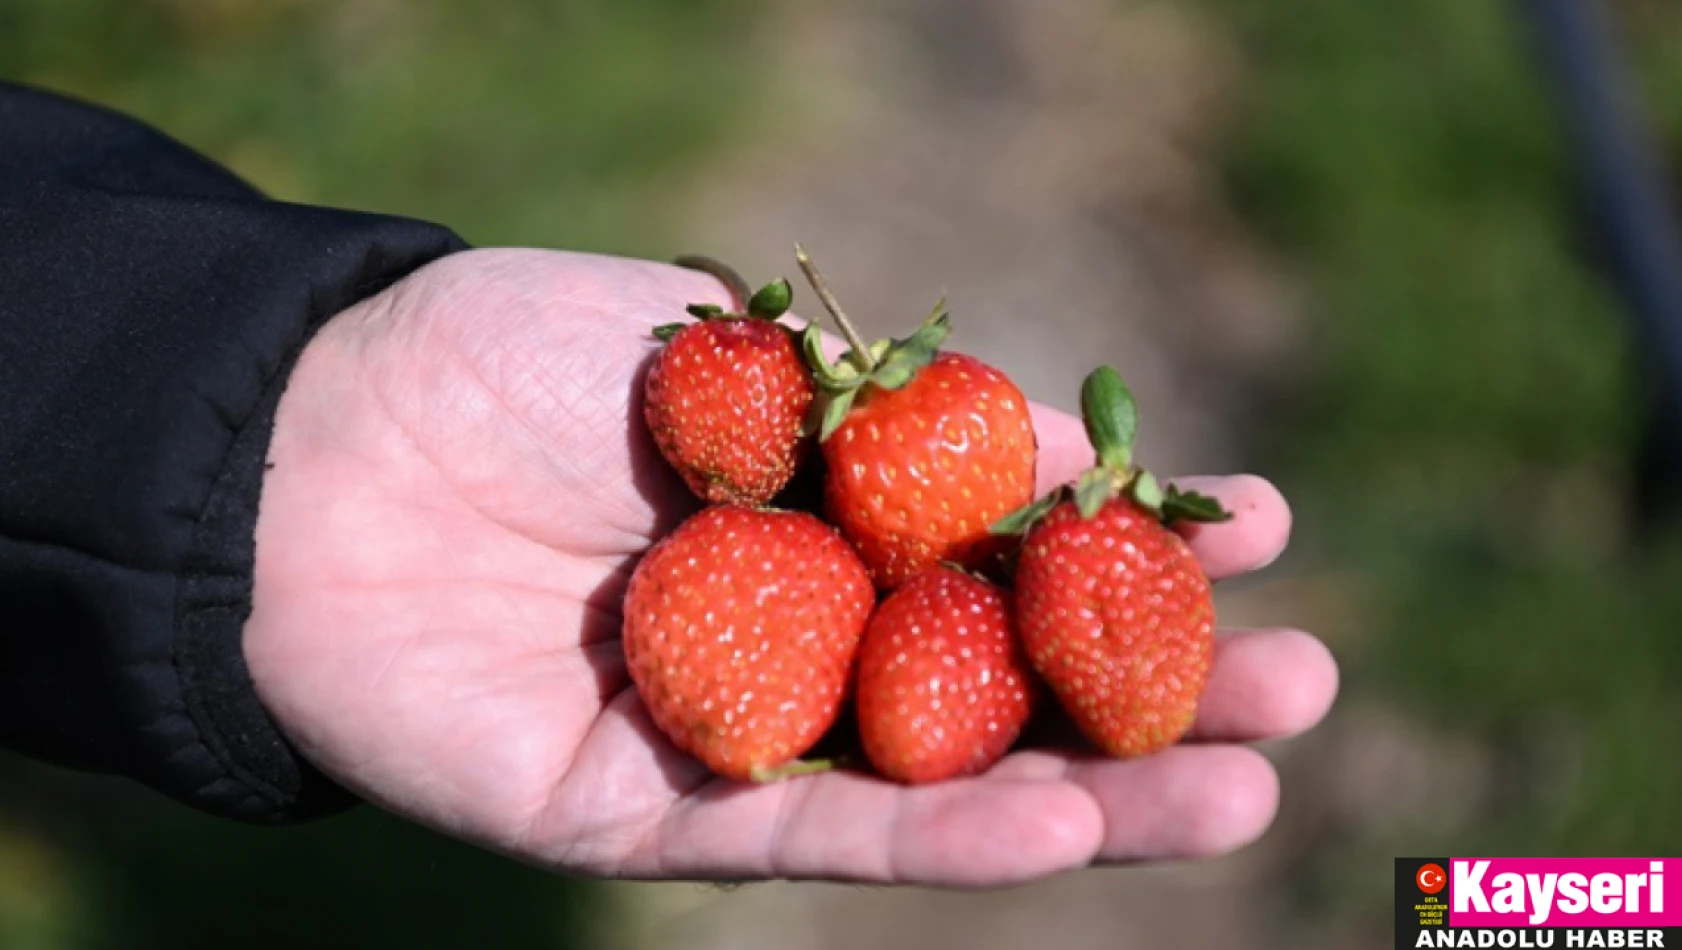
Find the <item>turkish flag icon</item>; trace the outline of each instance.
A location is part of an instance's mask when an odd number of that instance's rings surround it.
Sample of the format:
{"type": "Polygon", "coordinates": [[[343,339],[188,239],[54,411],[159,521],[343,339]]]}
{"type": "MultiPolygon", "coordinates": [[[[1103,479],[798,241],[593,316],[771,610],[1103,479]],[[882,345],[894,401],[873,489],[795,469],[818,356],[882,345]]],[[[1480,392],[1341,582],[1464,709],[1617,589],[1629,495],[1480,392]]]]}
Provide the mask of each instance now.
{"type": "Polygon", "coordinates": [[[1426,894],[1437,894],[1444,888],[1447,882],[1446,874],[1440,865],[1433,863],[1429,863],[1420,867],[1416,875],[1416,882],[1420,890],[1426,894]]]}

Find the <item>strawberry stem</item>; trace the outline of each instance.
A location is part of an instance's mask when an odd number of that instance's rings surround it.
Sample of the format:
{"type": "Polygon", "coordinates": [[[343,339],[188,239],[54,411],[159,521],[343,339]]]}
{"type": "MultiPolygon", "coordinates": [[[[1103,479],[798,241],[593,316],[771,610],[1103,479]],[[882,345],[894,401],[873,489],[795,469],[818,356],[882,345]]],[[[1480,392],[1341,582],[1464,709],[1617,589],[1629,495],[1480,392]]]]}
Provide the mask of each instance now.
{"type": "Polygon", "coordinates": [[[796,260],[818,298],[832,317],[851,348],[851,358],[862,374],[869,375],[876,367],[876,362],[869,351],[869,347],[845,315],[823,276],[802,246],[796,243],[795,248],[796,260]]]}
{"type": "Polygon", "coordinates": [[[744,311],[753,297],[753,291],[745,279],[732,267],[716,259],[704,255],[694,254],[685,254],[673,259],[673,265],[710,275],[725,285],[732,297],[732,311],[744,311]]]}

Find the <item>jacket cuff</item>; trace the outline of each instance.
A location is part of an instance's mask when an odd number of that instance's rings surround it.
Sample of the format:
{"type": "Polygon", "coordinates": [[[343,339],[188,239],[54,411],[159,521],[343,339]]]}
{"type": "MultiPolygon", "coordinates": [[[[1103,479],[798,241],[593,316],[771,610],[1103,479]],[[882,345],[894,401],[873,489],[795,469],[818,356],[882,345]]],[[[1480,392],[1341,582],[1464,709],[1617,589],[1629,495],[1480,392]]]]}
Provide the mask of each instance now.
{"type": "Polygon", "coordinates": [[[156,727],[178,737],[170,759],[173,794],[196,806],[242,820],[277,824],[322,816],[347,808],[355,799],[307,763],[285,739],[256,696],[242,648],[243,628],[251,610],[255,557],[255,531],[268,450],[279,400],[304,345],[328,319],[360,300],[377,293],[427,262],[466,246],[442,228],[416,247],[413,222],[392,223],[405,233],[401,242],[382,242],[376,234],[361,261],[330,267],[312,282],[304,319],[293,322],[289,338],[231,347],[194,388],[201,400],[195,409],[203,425],[223,429],[221,444],[206,447],[216,458],[197,488],[196,525],[180,569],[174,604],[173,653],[182,704],[161,717],[156,727]],[[259,357],[261,353],[282,354],[272,360],[259,357]]]}

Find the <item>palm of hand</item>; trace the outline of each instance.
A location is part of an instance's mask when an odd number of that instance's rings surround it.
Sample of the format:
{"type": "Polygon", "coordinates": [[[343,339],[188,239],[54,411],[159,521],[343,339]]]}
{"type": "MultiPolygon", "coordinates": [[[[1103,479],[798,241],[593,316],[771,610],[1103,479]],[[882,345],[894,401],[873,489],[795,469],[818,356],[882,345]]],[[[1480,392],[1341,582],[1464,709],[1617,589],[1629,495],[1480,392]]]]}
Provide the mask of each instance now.
{"type": "MultiPolygon", "coordinates": [[[[647,331],[691,302],[729,302],[706,276],[645,262],[544,252],[480,251],[451,256],[335,319],[306,349],[280,405],[259,522],[257,588],[244,646],[259,694],[293,742],[328,774],[371,801],[453,835],[561,870],[639,877],[808,877],[978,885],[1008,883],[1094,862],[1219,853],[1247,842],[1267,827],[1277,800],[1276,780],[1267,762],[1246,748],[1219,743],[1295,733],[1319,719],[1335,692],[1335,668],[1318,641],[1290,631],[1225,637],[1194,742],[1134,763],[1022,751],[979,778],[908,791],[859,774],[833,773],[751,788],[715,779],[664,741],[629,688],[619,641],[619,598],[638,554],[696,505],[641,434],[637,395],[641,367],[655,346],[647,331]]],[[[1240,515],[1192,540],[1212,577],[1260,566],[1283,547],[1289,516],[1274,490],[1253,478],[1203,484],[1240,515]]],[[[1067,479],[1088,460],[1078,423],[1047,409],[1039,412],[1042,487],[1067,479]]]]}

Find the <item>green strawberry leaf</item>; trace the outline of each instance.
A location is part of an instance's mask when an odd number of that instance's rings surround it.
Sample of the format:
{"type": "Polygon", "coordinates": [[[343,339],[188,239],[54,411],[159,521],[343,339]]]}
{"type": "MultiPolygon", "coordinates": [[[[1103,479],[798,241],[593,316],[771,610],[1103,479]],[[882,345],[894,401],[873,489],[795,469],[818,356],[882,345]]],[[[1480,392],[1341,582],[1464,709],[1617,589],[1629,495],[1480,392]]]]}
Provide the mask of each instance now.
{"type": "Polygon", "coordinates": [[[662,342],[668,343],[688,324],[675,323],[657,326],[652,331],[652,335],[662,342]]]}
{"type": "Polygon", "coordinates": [[[1140,470],[1130,486],[1133,499],[1142,506],[1154,512],[1160,512],[1165,499],[1165,494],[1159,482],[1150,472],[1140,470]]]}
{"type": "Polygon", "coordinates": [[[802,420],[798,435],[803,439],[816,435],[820,432],[828,400],[822,396],[811,402],[802,420]]]}
{"type": "Polygon", "coordinates": [[[929,314],[923,322],[923,325],[928,325],[938,321],[949,320],[949,315],[946,311],[947,297],[946,293],[943,291],[941,296],[931,310],[929,314]]]}
{"type": "Polygon", "coordinates": [[[1089,519],[1095,516],[1105,504],[1113,498],[1119,489],[1117,472],[1101,465],[1084,472],[1075,486],[1075,503],[1083,519],[1089,519]]]}
{"type": "Polygon", "coordinates": [[[816,320],[808,323],[801,333],[801,343],[807,363],[816,372],[822,372],[826,371],[833,375],[834,369],[825,356],[822,347],[822,332],[816,320]]]}
{"type": "Polygon", "coordinates": [[[1049,513],[1066,496],[1066,489],[1060,488],[1004,516],[990,526],[989,533],[996,536],[1023,536],[1039,520],[1049,513]]]}
{"type": "Polygon", "coordinates": [[[856,392],[869,380],[867,376],[855,375],[850,375],[844,363],[838,376],[832,379],[817,378],[817,382],[820,391],[833,395],[856,392]]]}
{"type": "Polygon", "coordinates": [[[809,323],[801,333],[801,343],[804,356],[815,377],[820,384],[840,378],[837,367],[828,360],[823,351],[821,329],[815,320],[809,323]]]}
{"type": "Polygon", "coordinates": [[[913,379],[917,372],[931,363],[935,355],[934,351],[907,347],[895,347],[889,351],[887,356],[870,376],[870,381],[883,389],[896,390],[903,387],[913,379]]]}
{"type": "Polygon", "coordinates": [[[747,313],[752,317],[769,320],[775,320],[787,312],[792,302],[792,287],[786,279],[781,278],[766,285],[753,294],[747,304],[747,313]]]}
{"type": "Polygon", "coordinates": [[[821,391],[835,395],[854,392],[860,389],[870,378],[859,375],[849,375],[847,368],[843,366],[840,375],[834,380],[819,380],[819,387],[821,391]]]}
{"type": "Polygon", "coordinates": [[[1172,524],[1178,521],[1187,521],[1203,523],[1228,522],[1233,517],[1232,513],[1224,509],[1217,499],[1192,491],[1183,491],[1170,483],[1165,489],[1160,510],[1165,524],[1172,524]]]}
{"type": "Polygon", "coordinates": [[[871,382],[884,389],[895,390],[904,386],[923,368],[931,363],[950,332],[949,315],[938,310],[906,340],[896,341],[886,349],[885,355],[880,358],[876,369],[871,375],[871,382]]]}
{"type": "Polygon", "coordinates": [[[815,321],[808,324],[799,336],[806,362],[812,370],[814,381],[821,391],[832,394],[854,391],[862,386],[867,380],[849,360],[838,364],[831,364],[824,355],[822,345],[822,332],[815,321]]]}
{"type": "Polygon", "coordinates": [[[725,311],[722,307],[712,304],[688,304],[685,309],[690,315],[702,320],[719,317],[723,315],[725,311]]]}
{"type": "Polygon", "coordinates": [[[937,349],[944,344],[951,332],[950,315],[945,308],[945,299],[943,295],[931,312],[907,340],[906,343],[912,343],[932,349],[937,349]]]}
{"type": "Polygon", "coordinates": [[[1082,413],[1088,435],[1102,465],[1121,472],[1129,467],[1138,427],[1138,414],[1136,402],[1117,371],[1108,366],[1101,366],[1092,372],[1083,383],[1081,393],[1082,413]]]}
{"type": "Polygon", "coordinates": [[[830,759],[794,760],[783,765],[774,767],[754,767],[750,773],[751,781],[758,784],[771,783],[794,777],[830,771],[841,767],[844,763],[844,759],[838,756],[830,759]]]}
{"type": "Polygon", "coordinates": [[[824,408],[819,435],[820,442],[828,439],[843,422],[857,394],[857,388],[830,395],[824,408]]]}

